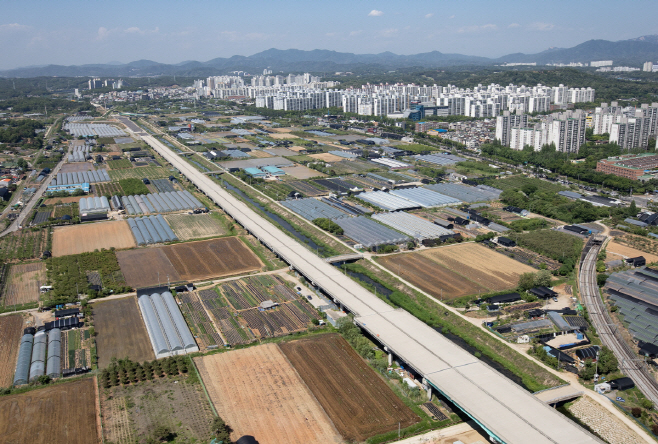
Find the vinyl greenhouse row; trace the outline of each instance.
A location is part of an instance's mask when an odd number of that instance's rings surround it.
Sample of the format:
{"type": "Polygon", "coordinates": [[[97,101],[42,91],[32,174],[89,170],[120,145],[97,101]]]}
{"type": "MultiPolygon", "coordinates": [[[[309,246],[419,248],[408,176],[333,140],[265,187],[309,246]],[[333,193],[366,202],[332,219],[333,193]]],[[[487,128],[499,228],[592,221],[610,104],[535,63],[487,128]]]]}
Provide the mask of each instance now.
{"type": "Polygon", "coordinates": [[[429,239],[435,239],[447,236],[454,235],[454,232],[416,216],[402,212],[393,212],[389,213],[379,213],[372,216],[372,218],[380,222],[406,234],[418,240],[429,239]]]}
{"type": "Polygon", "coordinates": [[[155,215],[157,216],[152,216],[137,218],[128,218],[127,221],[138,245],[142,245],[167,242],[179,240],[173,231],[161,215],[155,215]]]}
{"type": "Polygon", "coordinates": [[[199,349],[184,319],[178,306],[171,293],[165,292],[161,294],[155,293],[148,295],[139,296],[138,302],[156,358],[170,357],[168,356],[197,352],[199,349]]]}
{"type": "Polygon", "coordinates": [[[282,201],[281,204],[287,208],[298,214],[306,219],[311,221],[318,218],[327,218],[332,219],[344,217],[348,215],[340,210],[324,202],[311,198],[299,199],[282,201]]]}
{"type": "Polygon", "coordinates": [[[37,378],[46,374],[52,378],[60,377],[61,371],[61,330],[57,328],[50,329],[47,333],[44,329],[36,332],[34,328],[27,328],[24,333],[21,340],[13,383],[15,385],[23,385],[37,378]]]}
{"type": "Polygon", "coordinates": [[[121,197],[121,203],[126,212],[131,215],[137,215],[155,213],[163,213],[204,208],[204,205],[188,191],[173,191],[175,192],[155,193],[146,195],[124,196],[121,197]]]}
{"type": "Polygon", "coordinates": [[[388,244],[397,244],[411,240],[410,238],[396,231],[386,227],[364,216],[358,216],[360,217],[335,219],[335,221],[344,231],[344,235],[367,248],[371,248],[376,246],[388,244]]]}
{"type": "Polygon", "coordinates": [[[107,182],[111,181],[108,173],[106,169],[100,169],[100,170],[77,172],[63,173],[58,173],[56,178],[53,178],[50,184],[51,186],[60,185],[68,185],[86,183],[94,183],[107,182]]]}
{"type": "Polygon", "coordinates": [[[490,201],[498,199],[500,194],[502,191],[491,187],[481,186],[475,187],[466,185],[450,183],[437,183],[439,184],[428,185],[424,188],[452,197],[461,201],[469,203],[485,201],[490,201]]]}

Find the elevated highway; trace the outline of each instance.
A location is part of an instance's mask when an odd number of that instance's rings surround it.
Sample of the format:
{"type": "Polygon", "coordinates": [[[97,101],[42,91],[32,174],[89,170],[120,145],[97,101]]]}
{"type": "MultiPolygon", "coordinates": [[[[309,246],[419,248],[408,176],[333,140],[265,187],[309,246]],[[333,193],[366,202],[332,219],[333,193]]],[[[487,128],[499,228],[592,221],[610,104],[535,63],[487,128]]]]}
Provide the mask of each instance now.
{"type": "Polygon", "coordinates": [[[404,310],[393,308],[290,237],[212,180],[175,154],[155,138],[146,134],[132,122],[121,120],[132,130],[183,174],[203,192],[249,232],[343,307],[353,313],[357,324],[418,373],[429,390],[436,390],[448,398],[479,424],[495,442],[512,444],[568,443],[573,444],[602,442],[553,409],[404,310]]]}

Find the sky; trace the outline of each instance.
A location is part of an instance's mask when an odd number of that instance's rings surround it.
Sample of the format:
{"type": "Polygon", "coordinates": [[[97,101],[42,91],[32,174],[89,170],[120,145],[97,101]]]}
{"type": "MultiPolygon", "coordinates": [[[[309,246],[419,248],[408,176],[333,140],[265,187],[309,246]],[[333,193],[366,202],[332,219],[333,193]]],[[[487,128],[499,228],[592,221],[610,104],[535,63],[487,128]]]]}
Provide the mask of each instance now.
{"type": "Polygon", "coordinates": [[[388,51],[398,54],[412,54],[434,51],[491,57],[498,57],[515,52],[534,53],[553,47],[571,47],[591,39],[621,40],[657,33],[658,2],[654,0],[635,0],[628,2],[604,0],[527,0],[523,1],[459,0],[370,1],[362,0],[299,1],[295,0],[259,1],[190,0],[186,1],[152,0],[75,1],[69,0],[3,1],[0,17],[0,69],[49,64],[72,65],[118,62],[124,63],[144,59],[165,63],[178,63],[191,60],[206,61],[217,57],[248,56],[270,48],[311,50],[322,49],[356,53],[377,53],[388,51]]]}

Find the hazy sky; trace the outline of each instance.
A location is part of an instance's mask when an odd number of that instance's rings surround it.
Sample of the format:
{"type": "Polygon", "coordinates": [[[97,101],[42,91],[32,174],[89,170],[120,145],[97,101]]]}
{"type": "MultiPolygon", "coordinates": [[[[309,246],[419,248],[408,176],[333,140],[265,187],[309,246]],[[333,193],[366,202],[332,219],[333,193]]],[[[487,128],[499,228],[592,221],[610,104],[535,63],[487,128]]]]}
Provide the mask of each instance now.
{"type": "Polygon", "coordinates": [[[375,1],[355,0],[306,1],[288,0],[269,1],[231,0],[197,1],[139,0],[123,1],[22,0],[2,2],[0,17],[0,69],[31,65],[124,62],[145,59],[168,63],[252,54],[271,48],[286,49],[329,49],[343,52],[374,53],[389,51],[400,54],[411,54],[436,50],[443,52],[494,57],[516,52],[535,53],[553,46],[570,47],[590,39],[622,40],[658,32],[658,4],[657,0],[610,1],[606,0],[482,1],[454,0],[375,1]]]}

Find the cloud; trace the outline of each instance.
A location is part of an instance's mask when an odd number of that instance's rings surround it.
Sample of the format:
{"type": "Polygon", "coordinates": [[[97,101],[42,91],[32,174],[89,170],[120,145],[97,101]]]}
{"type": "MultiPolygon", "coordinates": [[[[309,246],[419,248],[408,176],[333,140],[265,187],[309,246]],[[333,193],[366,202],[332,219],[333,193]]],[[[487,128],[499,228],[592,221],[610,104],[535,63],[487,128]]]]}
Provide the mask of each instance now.
{"type": "Polygon", "coordinates": [[[517,23],[513,23],[509,25],[508,24],[508,28],[517,28],[521,27],[521,25],[517,23]]]}
{"type": "Polygon", "coordinates": [[[429,13],[424,16],[424,17],[429,19],[429,18],[433,17],[434,14],[433,13],[429,13]]]}
{"type": "Polygon", "coordinates": [[[352,31],[348,34],[351,36],[357,36],[363,33],[363,30],[354,30],[356,31],[352,31]]]}
{"type": "Polygon", "coordinates": [[[131,27],[124,30],[124,33],[129,34],[139,34],[143,35],[149,33],[158,33],[159,31],[159,27],[157,27],[152,30],[142,30],[141,28],[137,27],[131,27]]]}
{"type": "Polygon", "coordinates": [[[373,9],[368,15],[369,16],[374,17],[378,17],[383,15],[384,14],[383,11],[381,11],[373,9]]]}
{"type": "Polygon", "coordinates": [[[396,28],[391,28],[383,30],[380,33],[380,35],[384,37],[388,37],[393,36],[397,34],[399,30],[396,28]]]}
{"type": "Polygon", "coordinates": [[[455,17],[455,15],[452,15],[447,18],[451,19],[454,19],[455,17]]]}
{"type": "Polygon", "coordinates": [[[460,33],[472,33],[488,31],[494,31],[498,29],[497,25],[493,24],[487,24],[483,25],[475,25],[463,27],[458,29],[457,32],[460,33]]]}
{"type": "Polygon", "coordinates": [[[97,35],[97,39],[99,40],[103,40],[107,38],[109,36],[110,32],[107,28],[103,27],[100,27],[98,30],[97,35]]]}
{"type": "Polygon", "coordinates": [[[539,22],[535,22],[528,25],[528,29],[539,31],[547,31],[552,30],[555,26],[554,24],[550,23],[539,22]]]}
{"type": "Polygon", "coordinates": [[[17,23],[11,23],[7,24],[1,24],[0,27],[0,31],[7,32],[23,31],[31,28],[30,26],[24,25],[17,23]]]}

